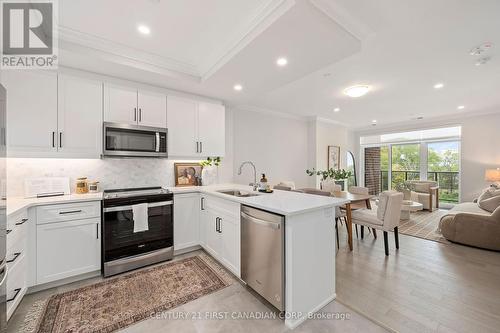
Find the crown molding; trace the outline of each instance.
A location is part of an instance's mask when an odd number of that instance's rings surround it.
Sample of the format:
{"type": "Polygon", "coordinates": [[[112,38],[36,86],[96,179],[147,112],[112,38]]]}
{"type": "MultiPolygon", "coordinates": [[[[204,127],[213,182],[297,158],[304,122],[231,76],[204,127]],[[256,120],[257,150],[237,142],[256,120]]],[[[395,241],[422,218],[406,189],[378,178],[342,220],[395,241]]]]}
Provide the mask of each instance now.
{"type": "Polygon", "coordinates": [[[81,32],[64,26],[59,26],[59,30],[60,48],[72,51],[76,51],[80,54],[96,56],[103,59],[120,64],[154,72],[164,75],[177,77],[182,76],[189,77],[198,81],[200,80],[200,73],[197,67],[193,64],[188,63],[146,52],[112,41],[106,39],[81,32]]]}
{"type": "Polygon", "coordinates": [[[342,27],[355,38],[361,41],[368,39],[370,36],[376,33],[369,27],[367,25],[356,19],[344,8],[335,1],[327,0],[309,0],[315,7],[326,15],[342,27]]]}
{"type": "Polygon", "coordinates": [[[270,0],[262,5],[257,12],[257,14],[250,18],[246,24],[235,34],[236,37],[223,48],[211,59],[207,61],[205,65],[201,66],[201,78],[203,82],[216,73],[221,68],[227,63],[238,53],[254,40],[259,35],[276,21],[291,8],[296,4],[296,0],[270,0]]]}
{"type": "Polygon", "coordinates": [[[330,124],[337,125],[348,128],[348,124],[336,120],[320,117],[314,117],[314,121],[315,120],[318,122],[330,124]]]}

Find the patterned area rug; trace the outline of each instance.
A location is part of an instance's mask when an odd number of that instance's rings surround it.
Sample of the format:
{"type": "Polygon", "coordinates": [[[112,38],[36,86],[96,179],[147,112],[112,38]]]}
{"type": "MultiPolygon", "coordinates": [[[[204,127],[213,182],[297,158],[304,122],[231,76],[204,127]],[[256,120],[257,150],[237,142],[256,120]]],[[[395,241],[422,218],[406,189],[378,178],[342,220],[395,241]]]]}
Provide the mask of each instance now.
{"type": "Polygon", "coordinates": [[[444,238],[438,230],[439,222],[442,216],[446,215],[448,212],[448,210],[443,210],[435,210],[432,212],[428,212],[427,210],[415,212],[410,213],[410,220],[401,220],[399,227],[399,232],[406,235],[413,236],[443,243],[450,244],[450,242],[444,238]]]}
{"type": "Polygon", "coordinates": [[[34,306],[34,313],[28,316],[31,324],[25,323],[24,332],[48,333],[77,332],[106,333],[121,329],[148,318],[157,313],[165,311],[221,289],[231,284],[234,280],[226,271],[209,257],[203,254],[126,274],[68,292],[54,295],[42,303],[34,306]]]}

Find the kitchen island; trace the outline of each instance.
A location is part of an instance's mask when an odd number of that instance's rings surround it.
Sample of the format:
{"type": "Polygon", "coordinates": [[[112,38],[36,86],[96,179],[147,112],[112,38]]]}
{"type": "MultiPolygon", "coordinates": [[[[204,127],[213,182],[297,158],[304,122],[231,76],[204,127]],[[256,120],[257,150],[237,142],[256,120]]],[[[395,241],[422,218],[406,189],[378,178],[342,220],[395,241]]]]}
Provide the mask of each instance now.
{"type": "MultiPolygon", "coordinates": [[[[306,194],[287,191],[274,191],[274,193],[261,193],[252,191],[251,187],[232,184],[211,186],[175,188],[170,188],[175,194],[200,193],[202,200],[206,200],[206,205],[212,205],[211,199],[226,201],[239,209],[240,205],[256,208],[281,215],[285,217],[284,249],[285,263],[284,271],[285,289],[284,293],[285,303],[284,321],[287,327],[294,328],[301,324],[308,316],[324,307],[336,297],[335,288],[335,255],[336,251],[335,236],[335,207],[343,205],[349,201],[343,199],[306,194]],[[223,193],[232,190],[238,190],[251,196],[243,197],[223,193]]],[[[239,277],[239,257],[236,263],[229,266],[230,270],[239,277]]],[[[212,254],[210,246],[204,246],[204,241],[200,240],[201,245],[212,254]]],[[[240,243],[238,239],[236,252],[238,257],[240,252],[240,243]]],[[[239,215],[236,226],[239,234],[239,215]]],[[[206,222],[201,218],[200,225],[206,222]]],[[[221,259],[223,263],[231,260],[221,259]]],[[[235,212],[232,217],[237,217],[235,212]]]]}

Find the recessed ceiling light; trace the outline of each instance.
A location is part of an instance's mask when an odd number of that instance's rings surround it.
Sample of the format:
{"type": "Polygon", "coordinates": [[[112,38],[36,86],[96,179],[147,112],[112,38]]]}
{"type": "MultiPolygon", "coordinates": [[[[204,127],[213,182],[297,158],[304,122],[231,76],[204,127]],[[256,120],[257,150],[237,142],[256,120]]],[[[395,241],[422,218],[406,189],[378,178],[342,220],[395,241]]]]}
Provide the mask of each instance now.
{"type": "Polygon", "coordinates": [[[145,25],[139,25],[137,28],[139,32],[145,35],[149,35],[151,31],[149,27],[145,25]]]}
{"type": "Polygon", "coordinates": [[[233,89],[237,91],[241,91],[243,89],[242,85],[238,84],[234,85],[233,89]]]}
{"type": "Polygon", "coordinates": [[[334,112],[338,112],[341,110],[339,109],[341,108],[337,107],[333,109],[334,112]]]}
{"type": "Polygon", "coordinates": [[[288,61],[286,58],[282,57],[280,58],[278,58],[276,62],[277,65],[282,67],[287,65],[288,61]]]}
{"type": "Polygon", "coordinates": [[[422,120],[425,118],[422,116],[417,116],[416,120],[417,119],[418,120],[422,120]]]}
{"type": "Polygon", "coordinates": [[[356,85],[347,88],[344,90],[344,94],[348,95],[347,96],[355,98],[360,97],[364,95],[370,91],[371,87],[367,85],[356,85]]]}
{"type": "Polygon", "coordinates": [[[375,124],[377,123],[377,120],[372,120],[372,123],[375,124]]]}
{"type": "Polygon", "coordinates": [[[464,105],[461,105],[457,107],[458,110],[462,110],[466,108],[465,107],[464,105]]]}
{"type": "Polygon", "coordinates": [[[433,86],[435,90],[436,89],[440,89],[444,87],[444,84],[442,83],[437,83],[433,86]]]}
{"type": "Polygon", "coordinates": [[[493,46],[494,45],[490,42],[486,42],[482,44],[473,48],[469,51],[469,54],[472,56],[480,55],[486,52],[492,48],[493,46]]]}

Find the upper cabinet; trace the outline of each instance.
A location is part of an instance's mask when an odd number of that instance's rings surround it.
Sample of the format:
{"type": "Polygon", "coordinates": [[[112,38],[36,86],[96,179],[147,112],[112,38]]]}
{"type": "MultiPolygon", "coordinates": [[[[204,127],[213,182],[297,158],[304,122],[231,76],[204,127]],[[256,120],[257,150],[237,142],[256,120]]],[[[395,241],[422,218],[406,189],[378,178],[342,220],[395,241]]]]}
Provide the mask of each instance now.
{"type": "Polygon", "coordinates": [[[105,104],[104,120],[107,122],[165,128],[167,127],[166,102],[166,96],[162,94],[128,87],[119,86],[111,84],[106,84],[105,89],[105,104]]]}
{"type": "Polygon", "coordinates": [[[101,153],[102,127],[102,83],[98,81],[47,72],[29,71],[5,71],[3,79],[7,92],[8,152],[11,157],[62,157],[99,158],[101,153]]]}
{"type": "Polygon", "coordinates": [[[217,156],[224,156],[225,152],[225,107],[220,104],[201,102],[194,100],[173,96],[167,96],[167,115],[169,155],[177,157],[194,157],[217,156]]]}

